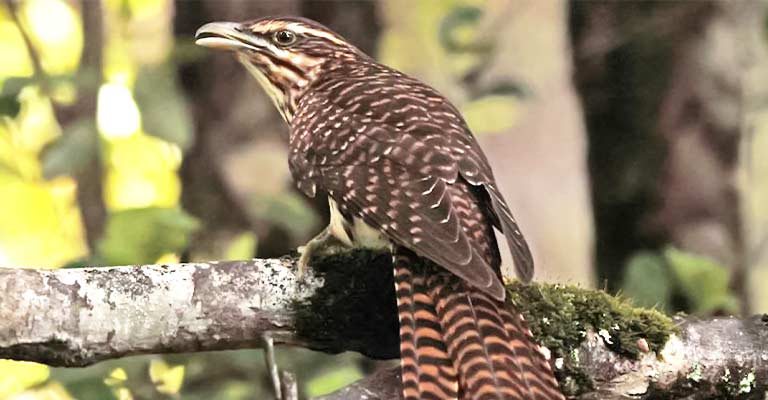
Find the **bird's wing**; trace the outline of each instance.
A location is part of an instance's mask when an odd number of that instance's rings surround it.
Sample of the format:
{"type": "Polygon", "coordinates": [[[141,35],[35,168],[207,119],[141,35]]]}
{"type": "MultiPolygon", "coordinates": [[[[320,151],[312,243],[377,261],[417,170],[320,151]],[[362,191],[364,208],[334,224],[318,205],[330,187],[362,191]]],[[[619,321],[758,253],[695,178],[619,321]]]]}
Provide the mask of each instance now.
{"type": "Polygon", "coordinates": [[[315,88],[313,98],[304,99],[308,105],[296,115],[291,136],[291,167],[302,191],[312,196],[318,187],[330,193],[341,207],[362,218],[370,225],[385,232],[398,243],[435,262],[480,287],[498,284],[486,244],[479,245],[474,241],[488,232],[472,232],[471,220],[463,221],[476,213],[502,230],[510,243],[521,278],[529,279],[532,269],[531,256],[514,219],[495,185],[489,164],[458,113],[442,96],[417,81],[391,84],[382,79],[359,85],[360,90],[378,91],[375,96],[356,96],[352,93],[335,93],[333,89],[315,88]],[[482,202],[469,186],[483,187],[490,206],[484,211],[482,202]],[[326,119],[314,119],[312,109],[322,109],[326,119]]]}

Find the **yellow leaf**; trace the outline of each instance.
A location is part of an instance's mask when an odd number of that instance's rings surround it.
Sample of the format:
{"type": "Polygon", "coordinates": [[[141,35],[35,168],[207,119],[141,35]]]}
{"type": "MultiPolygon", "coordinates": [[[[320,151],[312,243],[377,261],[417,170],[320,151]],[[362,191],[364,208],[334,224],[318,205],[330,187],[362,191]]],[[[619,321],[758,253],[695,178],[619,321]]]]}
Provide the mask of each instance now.
{"type": "Polygon", "coordinates": [[[108,386],[113,387],[121,386],[123,384],[127,381],[127,374],[123,368],[117,368],[112,371],[108,377],[104,379],[104,383],[108,386]]]}
{"type": "Polygon", "coordinates": [[[155,264],[175,264],[180,262],[180,258],[177,254],[171,253],[166,253],[156,260],[155,264]]]}
{"type": "Polygon", "coordinates": [[[49,377],[50,371],[46,365],[29,362],[23,362],[7,360],[0,360],[0,396],[10,396],[14,394],[19,393],[31,387],[45,382],[49,377]]]}
{"type": "Polygon", "coordinates": [[[224,259],[229,260],[239,260],[248,259],[253,257],[255,248],[257,243],[257,236],[251,232],[244,232],[233,239],[228,245],[225,251],[224,259]]]}
{"type": "Polygon", "coordinates": [[[157,386],[157,390],[161,393],[168,394],[175,394],[179,392],[183,383],[183,379],[185,371],[185,366],[180,365],[172,368],[164,375],[163,384],[157,386]]]}
{"type": "Polygon", "coordinates": [[[51,74],[60,74],[74,71],[79,63],[81,53],[83,45],[83,33],[78,13],[70,2],[59,0],[30,0],[22,3],[21,14],[22,20],[28,28],[33,40],[40,54],[40,60],[45,71],[51,74]]]}
{"type": "Polygon", "coordinates": [[[519,122],[521,112],[521,101],[513,96],[490,95],[470,102],[462,106],[462,112],[470,128],[475,135],[487,133],[496,133],[503,132],[510,129],[519,122]]]}
{"type": "Polygon", "coordinates": [[[113,391],[114,395],[116,396],[118,400],[133,400],[133,397],[128,388],[123,387],[117,389],[113,391]]]}
{"type": "Polygon", "coordinates": [[[150,378],[153,383],[157,383],[161,381],[164,374],[168,371],[169,367],[162,359],[153,359],[150,361],[149,372],[150,378]]]}
{"type": "Polygon", "coordinates": [[[31,389],[17,395],[9,397],[9,400],[73,400],[73,398],[61,384],[57,382],[52,382],[38,388],[31,389]]]}
{"type": "Polygon", "coordinates": [[[185,369],[186,368],[182,365],[171,367],[161,359],[153,359],[150,363],[149,371],[150,379],[156,386],[157,391],[164,394],[174,394],[178,393],[182,385],[185,369]]]}

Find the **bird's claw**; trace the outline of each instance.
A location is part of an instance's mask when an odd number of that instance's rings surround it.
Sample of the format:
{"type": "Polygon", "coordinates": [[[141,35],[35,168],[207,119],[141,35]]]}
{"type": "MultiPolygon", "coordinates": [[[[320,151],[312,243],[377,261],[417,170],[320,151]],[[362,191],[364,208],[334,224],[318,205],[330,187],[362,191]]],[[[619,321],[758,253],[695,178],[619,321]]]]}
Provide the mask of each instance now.
{"type": "Polygon", "coordinates": [[[300,257],[297,263],[297,270],[296,275],[299,280],[303,279],[304,273],[307,269],[312,256],[312,251],[308,251],[308,246],[301,246],[296,250],[300,253],[300,257]]]}
{"type": "Polygon", "coordinates": [[[331,233],[330,227],[326,227],[325,229],[303,246],[299,246],[296,251],[301,255],[297,263],[297,278],[302,279],[308,267],[310,262],[315,255],[324,254],[332,254],[336,252],[336,246],[334,246],[334,238],[331,233]]]}

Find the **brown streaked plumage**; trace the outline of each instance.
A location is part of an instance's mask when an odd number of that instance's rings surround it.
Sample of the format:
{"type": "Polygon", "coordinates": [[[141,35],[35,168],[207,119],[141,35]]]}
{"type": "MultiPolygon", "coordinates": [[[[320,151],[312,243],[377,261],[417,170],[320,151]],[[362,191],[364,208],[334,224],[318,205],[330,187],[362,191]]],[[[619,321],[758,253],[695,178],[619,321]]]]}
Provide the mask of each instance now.
{"type": "Polygon", "coordinates": [[[289,166],[299,188],[311,198],[321,192],[329,196],[331,224],[307,245],[298,267],[304,266],[312,252],[332,235],[348,245],[392,248],[400,327],[404,398],[409,399],[562,399],[549,366],[534,344],[521,316],[504,303],[505,294],[500,275],[500,257],[493,228],[501,230],[509,244],[519,278],[527,282],[532,276],[533,264],[529,249],[494,181],[491,167],[455,106],[431,87],[377,62],[333,32],[315,22],[300,18],[267,18],[241,23],[211,23],[197,32],[197,44],[231,50],[263,86],[291,128],[289,166]]]}

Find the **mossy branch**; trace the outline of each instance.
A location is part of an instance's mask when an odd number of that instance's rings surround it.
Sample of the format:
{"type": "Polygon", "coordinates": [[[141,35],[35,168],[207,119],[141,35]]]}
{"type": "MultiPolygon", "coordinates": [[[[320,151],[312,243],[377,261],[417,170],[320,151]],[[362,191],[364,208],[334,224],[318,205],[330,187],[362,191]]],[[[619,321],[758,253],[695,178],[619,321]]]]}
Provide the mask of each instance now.
{"type": "MultiPolygon", "coordinates": [[[[291,344],[328,352],[357,351],[374,358],[397,358],[398,344],[390,255],[361,250],[317,260],[304,282],[296,281],[291,258],[247,261],[52,270],[0,270],[0,358],[36,361],[59,366],[83,366],[107,359],[147,353],[166,353],[259,347],[263,334],[269,332],[276,343],[291,344]]],[[[558,285],[537,284],[525,286],[510,283],[510,301],[523,312],[538,340],[548,349],[562,387],[569,395],[598,398],[632,395],[653,398],[681,398],[689,395],[760,398],[768,385],[768,329],[760,319],[724,319],[707,321],[673,320],[657,312],[632,307],[625,301],[602,292],[558,285]]],[[[399,385],[395,372],[384,371],[327,398],[333,400],[363,391],[371,398],[390,398],[399,385]]]]}

